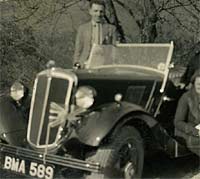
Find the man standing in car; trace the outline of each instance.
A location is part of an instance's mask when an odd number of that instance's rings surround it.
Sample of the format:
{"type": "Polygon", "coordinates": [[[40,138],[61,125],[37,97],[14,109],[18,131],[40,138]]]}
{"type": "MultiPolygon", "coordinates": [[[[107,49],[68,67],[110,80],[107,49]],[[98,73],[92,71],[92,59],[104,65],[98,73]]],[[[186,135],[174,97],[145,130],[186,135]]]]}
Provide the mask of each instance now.
{"type": "Polygon", "coordinates": [[[74,57],[74,62],[73,64],[79,63],[81,68],[84,68],[87,61],[89,57],[91,49],[93,44],[115,44],[116,40],[116,30],[115,26],[112,25],[105,22],[104,18],[105,14],[105,3],[101,0],[91,0],[90,2],[90,6],[89,13],[91,16],[91,21],[87,23],[82,25],[79,27],[76,39],[74,57]]]}

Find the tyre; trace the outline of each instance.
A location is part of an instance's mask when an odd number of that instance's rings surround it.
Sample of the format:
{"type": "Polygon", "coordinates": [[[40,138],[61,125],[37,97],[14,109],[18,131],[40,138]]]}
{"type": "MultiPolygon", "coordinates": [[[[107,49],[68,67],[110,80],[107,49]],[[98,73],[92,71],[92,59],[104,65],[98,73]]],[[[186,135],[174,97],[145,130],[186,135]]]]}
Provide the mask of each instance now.
{"type": "Polygon", "coordinates": [[[126,179],[141,178],[143,168],[144,156],[143,141],[138,131],[133,127],[129,126],[124,126],[119,132],[112,136],[111,137],[107,145],[101,146],[95,151],[87,155],[86,160],[89,161],[98,162],[103,169],[103,172],[99,173],[92,173],[84,177],[87,179],[94,179],[117,178],[122,178],[126,179]]]}

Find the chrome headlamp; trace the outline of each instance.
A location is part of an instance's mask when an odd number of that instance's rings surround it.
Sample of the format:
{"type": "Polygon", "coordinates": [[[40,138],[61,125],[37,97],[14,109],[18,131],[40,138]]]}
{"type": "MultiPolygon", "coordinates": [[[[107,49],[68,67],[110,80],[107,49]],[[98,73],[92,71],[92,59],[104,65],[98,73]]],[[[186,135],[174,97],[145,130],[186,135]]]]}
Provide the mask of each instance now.
{"type": "Polygon", "coordinates": [[[96,90],[93,88],[89,86],[83,86],[79,87],[75,95],[76,106],[77,105],[79,107],[86,109],[92,106],[94,102],[94,98],[96,95],[96,90]]]}
{"type": "Polygon", "coordinates": [[[13,100],[18,101],[24,97],[25,90],[23,85],[19,82],[16,82],[11,86],[10,91],[10,96],[11,96],[13,100]]]}

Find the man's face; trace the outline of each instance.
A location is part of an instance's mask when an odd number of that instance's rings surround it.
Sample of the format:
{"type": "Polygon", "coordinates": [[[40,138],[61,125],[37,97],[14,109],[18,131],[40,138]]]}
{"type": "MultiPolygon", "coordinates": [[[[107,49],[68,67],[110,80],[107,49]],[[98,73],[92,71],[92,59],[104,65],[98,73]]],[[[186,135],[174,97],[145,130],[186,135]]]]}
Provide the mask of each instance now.
{"type": "Polygon", "coordinates": [[[105,10],[104,6],[102,5],[96,4],[92,4],[92,6],[89,11],[90,14],[93,22],[99,23],[102,22],[104,16],[105,10]]]}

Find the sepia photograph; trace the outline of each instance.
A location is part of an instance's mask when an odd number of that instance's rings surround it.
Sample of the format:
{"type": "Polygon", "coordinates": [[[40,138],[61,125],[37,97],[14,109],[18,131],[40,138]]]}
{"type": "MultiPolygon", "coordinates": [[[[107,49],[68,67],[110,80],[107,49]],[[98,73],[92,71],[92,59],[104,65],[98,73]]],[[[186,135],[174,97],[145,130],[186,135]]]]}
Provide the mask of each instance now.
{"type": "Polygon", "coordinates": [[[0,0],[0,178],[5,179],[31,178],[38,179],[187,179],[200,179],[200,0],[0,0]]]}

